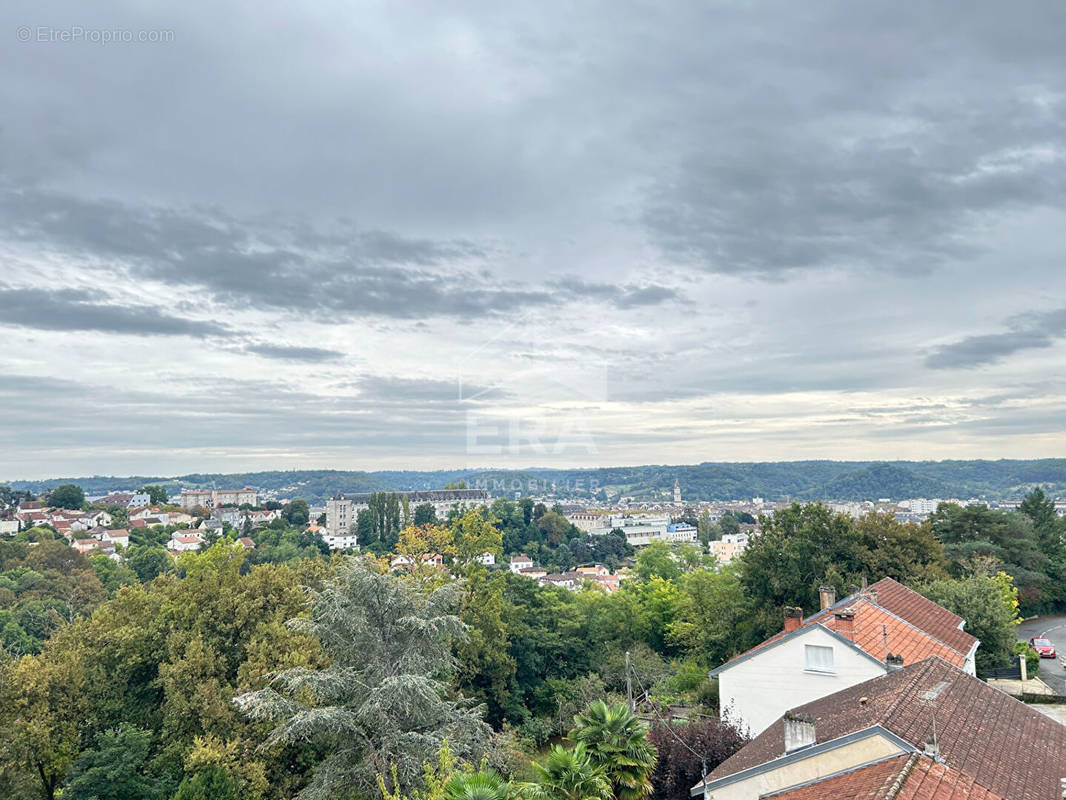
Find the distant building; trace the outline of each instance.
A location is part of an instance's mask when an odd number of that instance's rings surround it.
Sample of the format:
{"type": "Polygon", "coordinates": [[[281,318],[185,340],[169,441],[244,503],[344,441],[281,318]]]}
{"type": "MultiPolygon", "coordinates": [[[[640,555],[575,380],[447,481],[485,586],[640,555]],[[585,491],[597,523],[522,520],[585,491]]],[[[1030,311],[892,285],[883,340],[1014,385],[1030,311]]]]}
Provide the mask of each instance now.
{"type": "Polygon", "coordinates": [[[697,529],[693,526],[682,523],[672,523],[668,515],[635,515],[623,514],[602,518],[601,527],[588,530],[591,535],[605,535],[616,529],[620,530],[624,533],[627,543],[635,547],[644,546],[654,541],[664,541],[672,543],[694,542],[698,538],[697,529]]]}
{"type": "Polygon", "coordinates": [[[524,553],[511,557],[509,565],[510,571],[517,574],[527,569],[532,569],[534,566],[534,561],[524,553]]]}
{"type": "MultiPolygon", "coordinates": [[[[406,496],[412,512],[416,506],[428,503],[432,505],[438,517],[444,517],[453,508],[486,505],[492,500],[487,490],[477,489],[459,489],[457,490],[439,490],[396,492],[399,497],[406,496]]],[[[348,534],[357,520],[359,512],[368,508],[371,493],[354,493],[350,494],[337,494],[326,502],[326,535],[338,536],[348,534]]]]}
{"type": "Polygon", "coordinates": [[[584,511],[574,511],[565,514],[566,519],[572,524],[579,529],[587,532],[591,530],[602,526],[605,516],[601,514],[597,514],[584,511]]]}
{"type": "Polygon", "coordinates": [[[680,504],[682,501],[682,497],[679,479],[675,479],[673,487],[673,502],[676,504],[680,504]]]}
{"type": "Polygon", "coordinates": [[[921,515],[929,515],[935,512],[941,501],[938,499],[915,498],[907,500],[901,501],[900,506],[908,509],[912,514],[921,515]]]}
{"type": "Polygon", "coordinates": [[[186,552],[197,551],[204,541],[198,536],[190,534],[174,534],[167,545],[167,549],[174,552],[186,552]]]}
{"type": "Polygon", "coordinates": [[[258,504],[258,495],[255,489],[247,488],[236,490],[183,490],[179,497],[178,503],[182,508],[189,509],[200,507],[211,509],[229,505],[238,506],[246,504],[254,506],[258,504]]]}
{"type": "Polygon", "coordinates": [[[716,558],[720,564],[728,564],[747,548],[749,540],[749,533],[724,534],[721,540],[710,542],[709,547],[710,551],[716,558]]]}
{"type": "Polygon", "coordinates": [[[323,538],[330,550],[354,550],[358,549],[358,538],[356,534],[350,532],[337,535],[333,535],[328,533],[323,534],[323,538]]]}
{"type": "Polygon", "coordinates": [[[90,499],[93,504],[101,505],[107,507],[115,507],[131,508],[148,505],[151,502],[150,497],[147,493],[133,492],[112,492],[110,494],[90,499]]]}

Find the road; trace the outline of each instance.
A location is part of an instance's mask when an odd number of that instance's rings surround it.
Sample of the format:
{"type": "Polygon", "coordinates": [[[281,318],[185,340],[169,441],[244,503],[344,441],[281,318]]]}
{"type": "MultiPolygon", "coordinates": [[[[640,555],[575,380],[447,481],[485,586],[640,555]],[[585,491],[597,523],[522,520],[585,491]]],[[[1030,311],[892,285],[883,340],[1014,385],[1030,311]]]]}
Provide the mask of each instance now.
{"type": "MultiPolygon", "coordinates": [[[[1018,639],[1027,641],[1032,637],[1044,637],[1049,639],[1054,643],[1060,658],[1066,656],[1066,616],[1055,616],[1035,618],[1024,622],[1018,628],[1018,639]]],[[[1066,670],[1061,665],[1058,659],[1041,659],[1039,677],[1059,694],[1066,696],[1066,670]]]]}

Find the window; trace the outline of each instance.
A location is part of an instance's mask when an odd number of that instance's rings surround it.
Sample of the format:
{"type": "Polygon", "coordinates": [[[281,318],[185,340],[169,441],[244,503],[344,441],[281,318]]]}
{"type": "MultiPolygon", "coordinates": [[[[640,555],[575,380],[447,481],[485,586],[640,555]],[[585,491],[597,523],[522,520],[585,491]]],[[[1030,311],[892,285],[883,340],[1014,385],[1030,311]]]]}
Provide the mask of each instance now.
{"type": "Polygon", "coordinates": [[[834,664],[833,648],[829,646],[805,645],[805,670],[814,672],[827,673],[835,673],[834,664]]]}

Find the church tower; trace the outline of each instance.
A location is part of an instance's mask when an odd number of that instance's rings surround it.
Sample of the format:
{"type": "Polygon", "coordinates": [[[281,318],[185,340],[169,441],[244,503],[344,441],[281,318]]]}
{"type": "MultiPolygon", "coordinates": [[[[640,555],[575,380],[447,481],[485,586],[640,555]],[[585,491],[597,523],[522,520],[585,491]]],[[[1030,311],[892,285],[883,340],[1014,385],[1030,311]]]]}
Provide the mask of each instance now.
{"type": "Polygon", "coordinates": [[[673,489],[673,502],[676,504],[680,504],[682,501],[681,490],[679,480],[675,478],[673,489]]]}

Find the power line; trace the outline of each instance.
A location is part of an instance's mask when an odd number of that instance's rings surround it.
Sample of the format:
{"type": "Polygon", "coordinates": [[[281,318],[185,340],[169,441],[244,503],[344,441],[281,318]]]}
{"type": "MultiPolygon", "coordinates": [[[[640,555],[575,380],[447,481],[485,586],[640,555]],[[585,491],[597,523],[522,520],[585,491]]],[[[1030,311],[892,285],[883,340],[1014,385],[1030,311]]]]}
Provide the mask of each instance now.
{"type": "MultiPolygon", "coordinates": [[[[689,743],[675,733],[673,723],[665,720],[656,708],[655,703],[649,703],[651,708],[651,712],[663,725],[668,733],[676,739],[680,746],[687,750],[699,759],[700,764],[704,774],[700,775],[700,781],[704,782],[704,794],[707,795],[707,754],[697,752],[690,747],[689,743]]],[[[636,670],[631,670],[633,675],[636,679],[636,683],[640,686],[645,698],[651,699],[651,694],[644,687],[644,683],[641,679],[641,676],[636,674],[636,670]]]]}

